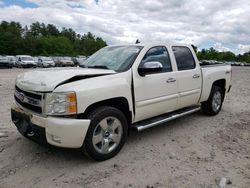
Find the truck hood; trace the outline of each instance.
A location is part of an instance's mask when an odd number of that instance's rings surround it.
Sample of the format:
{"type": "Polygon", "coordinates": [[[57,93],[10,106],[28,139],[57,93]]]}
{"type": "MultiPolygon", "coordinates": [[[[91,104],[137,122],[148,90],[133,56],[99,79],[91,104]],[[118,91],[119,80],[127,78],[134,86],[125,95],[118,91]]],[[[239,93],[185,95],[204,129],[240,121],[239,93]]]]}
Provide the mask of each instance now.
{"type": "Polygon", "coordinates": [[[17,87],[21,88],[22,89],[31,91],[48,92],[53,91],[56,87],[65,83],[67,83],[84,79],[105,75],[117,73],[115,71],[111,70],[99,69],[81,68],[77,67],[79,68],[55,68],[44,70],[32,71],[24,73],[21,74],[17,76],[16,83],[17,87]]]}

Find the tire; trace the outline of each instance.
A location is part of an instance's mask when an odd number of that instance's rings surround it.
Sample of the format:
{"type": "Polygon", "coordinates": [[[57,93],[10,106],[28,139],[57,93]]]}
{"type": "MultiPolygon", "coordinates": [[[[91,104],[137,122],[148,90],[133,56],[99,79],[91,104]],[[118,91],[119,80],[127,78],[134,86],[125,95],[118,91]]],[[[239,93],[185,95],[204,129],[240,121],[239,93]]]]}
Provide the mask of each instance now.
{"type": "Polygon", "coordinates": [[[201,106],[202,111],[207,115],[214,116],[212,115],[217,115],[220,111],[223,103],[224,97],[224,93],[223,91],[220,87],[216,86],[212,86],[211,92],[209,97],[207,101],[203,102],[201,106]]]}
{"type": "Polygon", "coordinates": [[[95,160],[99,161],[103,161],[111,158],[115,156],[122,148],[127,138],[128,127],[127,120],[124,114],[119,110],[113,107],[105,106],[97,108],[87,115],[87,118],[91,120],[89,128],[87,132],[83,146],[83,149],[88,156],[95,160]]]}

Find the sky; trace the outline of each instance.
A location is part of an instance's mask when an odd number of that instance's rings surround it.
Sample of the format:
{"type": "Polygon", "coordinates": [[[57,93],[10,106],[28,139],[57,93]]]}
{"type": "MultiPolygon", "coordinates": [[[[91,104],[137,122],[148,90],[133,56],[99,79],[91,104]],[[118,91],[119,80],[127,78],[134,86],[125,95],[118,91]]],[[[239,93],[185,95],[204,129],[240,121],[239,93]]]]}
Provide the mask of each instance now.
{"type": "Polygon", "coordinates": [[[213,47],[219,51],[232,51],[237,54],[246,52],[250,50],[250,0],[244,0],[233,1],[223,0],[218,0],[214,1],[210,0],[146,0],[142,1],[130,0],[0,0],[0,21],[17,21],[24,25],[29,25],[36,21],[53,24],[60,28],[65,27],[74,29],[78,33],[83,34],[89,31],[99,37],[101,37],[109,44],[122,44],[133,43],[138,39],[143,43],[154,42],[179,43],[194,44],[200,49],[213,47]]]}

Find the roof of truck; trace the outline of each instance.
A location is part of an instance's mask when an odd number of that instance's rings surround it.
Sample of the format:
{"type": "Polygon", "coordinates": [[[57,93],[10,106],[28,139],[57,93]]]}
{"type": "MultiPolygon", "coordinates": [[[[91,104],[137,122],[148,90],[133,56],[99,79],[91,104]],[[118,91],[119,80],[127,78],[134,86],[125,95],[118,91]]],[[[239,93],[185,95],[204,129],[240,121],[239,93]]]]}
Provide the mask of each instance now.
{"type": "Polygon", "coordinates": [[[147,47],[152,46],[186,46],[191,47],[191,45],[189,44],[171,43],[157,42],[152,42],[150,43],[145,43],[131,44],[127,43],[129,44],[123,44],[109,45],[110,46],[140,46],[144,47],[149,46],[147,47]]]}

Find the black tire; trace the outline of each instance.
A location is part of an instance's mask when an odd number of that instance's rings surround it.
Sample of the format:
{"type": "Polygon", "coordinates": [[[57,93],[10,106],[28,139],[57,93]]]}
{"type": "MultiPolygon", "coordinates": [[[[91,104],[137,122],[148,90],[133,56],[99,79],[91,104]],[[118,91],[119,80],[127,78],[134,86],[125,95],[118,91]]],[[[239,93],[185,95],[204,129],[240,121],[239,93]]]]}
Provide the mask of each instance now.
{"type": "MultiPolygon", "coordinates": [[[[87,132],[83,146],[83,149],[88,156],[95,160],[99,161],[103,161],[111,158],[115,156],[122,148],[127,138],[128,126],[127,120],[125,116],[121,111],[116,108],[107,106],[104,106],[96,108],[87,115],[87,118],[91,120],[91,122],[89,128],[87,132]],[[103,137],[103,141],[100,142],[101,146],[100,146],[102,149],[104,142],[104,138],[106,135],[105,131],[102,129],[99,123],[103,120],[107,121],[106,120],[110,117],[113,117],[118,120],[119,120],[120,125],[119,129],[121,133],[120,141],[117,145],[114,141],[115,146],[114,149],[107,153],[99,153],[102,151],[97,151],[97,143],[95,146],[93,142],[94,135],[97,129],[100,128],[102,132],[103,137]]],[[[112,135],[112,132],[108,134],[112,135]]],[[[111,143],[112,145],[112,140],[108,145],[111,143]]]]}
{"type": "Polygon", "coordinates": [[[209,97],[207,101],[203,102],[201,106],[202,111],[207,115],[214,116],[212,115],[217,115],[220,111],[223,103],[224,97],[224,93],[221,87],[216,86],[212,86],[211,92],[209,97]],[[218,95],[218,92],[221,97],[221,101],[219,107],[217,104],[217,108],[213,106],[213,100],[215,100],[215,95],[218,95]]]}

